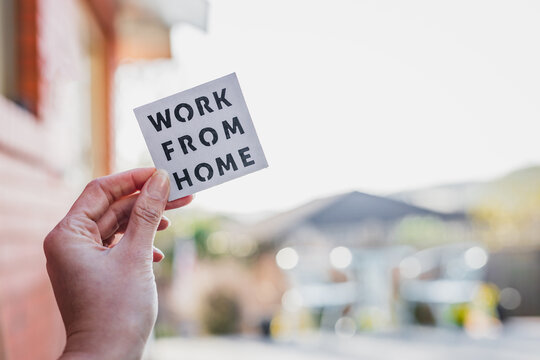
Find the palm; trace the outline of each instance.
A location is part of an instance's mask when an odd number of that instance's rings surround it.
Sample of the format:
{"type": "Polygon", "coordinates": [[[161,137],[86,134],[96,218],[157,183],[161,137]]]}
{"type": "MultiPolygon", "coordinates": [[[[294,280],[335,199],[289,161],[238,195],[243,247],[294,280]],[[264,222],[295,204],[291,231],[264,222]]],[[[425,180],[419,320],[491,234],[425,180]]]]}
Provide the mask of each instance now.
{"type": "Polygon", "coordinates": [[[68,335],[68,344],[79,338],[100,337],[99,346],[103,346],[103,338],[118,339],[119,334],[138,346],[145,343],[157,315],[157,293],[151,264],[164,256],[152,246],[155,231],[166,228],[170,222],[161,216],[164,209],[180,207],[190,202],[192,197],[183,198],[167,204],[168,188],[158,196],[153,196],[145,184],[155,169],[139,169],[99,179],[89,184],[66,216],[47,237],[44,244],[47,257],[47,268],[68,335]]]}

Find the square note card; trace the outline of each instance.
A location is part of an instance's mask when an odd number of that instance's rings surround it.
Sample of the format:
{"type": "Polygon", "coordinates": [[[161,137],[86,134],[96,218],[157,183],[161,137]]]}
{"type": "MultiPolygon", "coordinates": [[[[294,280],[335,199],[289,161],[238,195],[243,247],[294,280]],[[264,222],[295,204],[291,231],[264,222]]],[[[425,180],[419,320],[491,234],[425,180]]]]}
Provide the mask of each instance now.
{"type": "Polygon", "coordinates": [[[267,167],[267,162],[259,141],[235,73],[223,77],[136,108],[134,112],[156,167],[166,170],[169,174],[171,188],[169,200],[174,200],[214,186],[267,167]]]}

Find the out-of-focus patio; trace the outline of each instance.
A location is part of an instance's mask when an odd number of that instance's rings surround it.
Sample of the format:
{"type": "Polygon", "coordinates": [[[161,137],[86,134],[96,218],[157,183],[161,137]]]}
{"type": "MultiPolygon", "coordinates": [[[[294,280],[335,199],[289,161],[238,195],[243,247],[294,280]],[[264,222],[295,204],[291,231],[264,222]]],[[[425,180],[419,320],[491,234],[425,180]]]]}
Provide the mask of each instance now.
{"type": "Polygon", "coordinates": [[[540,321],[536,319],[517,319],[510,323],[503,333],[491,339],[476,340],[463,333],[439,329],[408,328],[395,333],[367,335],[344,338],[329,334],[314,334],[301,337],[294,341],[284,341],[272,342],[246,338],[179,338],[161,339],[151,345],[152,359],[170,360],[185,357],[196,360],[210,359],[218,354],[224,359],[252,359],[254,355],[259,359],[314,359],[318,360],[335,359],[391,360],[399,358],[425,360],[445,360],[456,359],[471,360],[481,358],[501,360],[511,359],[528,360],[536,359],[540,346],[538,342],[540,335],[540,321]]]}

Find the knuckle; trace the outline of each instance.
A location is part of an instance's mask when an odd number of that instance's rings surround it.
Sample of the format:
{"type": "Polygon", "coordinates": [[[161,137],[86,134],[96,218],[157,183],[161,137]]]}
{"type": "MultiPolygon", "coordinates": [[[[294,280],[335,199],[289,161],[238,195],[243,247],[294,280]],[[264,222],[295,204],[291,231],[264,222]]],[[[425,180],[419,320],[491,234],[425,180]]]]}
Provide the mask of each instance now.
{"type": "Polygon", "coordinates": [[[103,191],[104,188],[106,188],[106,177],[100,177],[92,180],[86,185],[84,193],[88,190],[91,191],[103,191]]]}
{"type": "Polygon", "coordinates": [[[65,247],[73,237],[93,237],[92,228],[93,223],[86,219],[74,216],[66,216],[47,234],[43,241],[43,249],[47,258],[61,254],[61,249],[65,247]]]}
{"type": "Polygon", "coordinates": [[[157,207],[153,206],[148,202],[144,202],[146,203],[136,205],[133,210],[135,217],[146,223],[154,225],[158,223],[161,219],[162,213],[157,207]]]}
{"type": "Polygon", "coordinates": [[[54,252],[57,246],[58,240],[60,236],[59,232],[58,227],[56,227],[52,230],[51,230],[45,238],[43,242],[43,249],[46,256],[47,257],[51,256],[54,252]]]}
{"type": "Polygon", "coordinates": [[[78,216],[67,216],[58,224],[57,228],[59,232],[63,235],[72,235],[89,237],[93,236],[92,230],[96,224],[87,218],[78,216]]]}
{"type": "Polygon", "coordinates": [[[101,178],[97,178],[92,180],[87,184],[86,189],[91,189],[95,188],[100,187],[102,182],[101,178]]]}
{"type": "Polygon", "coordinates": [[[51,253],[52,247],[53,237],[50,232],[45,238],[43,242],[43,249],[46,256],[47,256],[51,253]]]}

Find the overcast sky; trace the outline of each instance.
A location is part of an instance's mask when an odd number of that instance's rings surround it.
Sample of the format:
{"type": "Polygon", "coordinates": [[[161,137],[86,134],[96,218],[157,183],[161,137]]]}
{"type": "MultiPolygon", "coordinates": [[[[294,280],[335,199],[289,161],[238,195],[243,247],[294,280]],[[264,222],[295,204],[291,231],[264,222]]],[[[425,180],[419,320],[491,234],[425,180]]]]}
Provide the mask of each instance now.
{"type": "MultiPolygon", "coordinates": [[[[540,8],[540,1],[382,1],[215,0],[211,2],[208,33],[204,33],[189,26],[177,26],[173,32],[174,62],[158,63],[146,76],[159,78],[157,90],[150,85],[123,91],[138,105],[232,72],[237,73],[256,128],[270,165],[267,169],[198,194],[196,204],[207,209],[245,213],[286,209],[318,197],[355,189],[380,194],[442,183],[489,179],[519,167],[540,163],[540,8]]],[[[129,126],[139,131],[133,116],[129,113],[129,126]]],[[[124,130],[124,136],[132,139],[140,136],[124,130]]],[[[144,152],[140,139],[133,141],[144,152]]]]}

